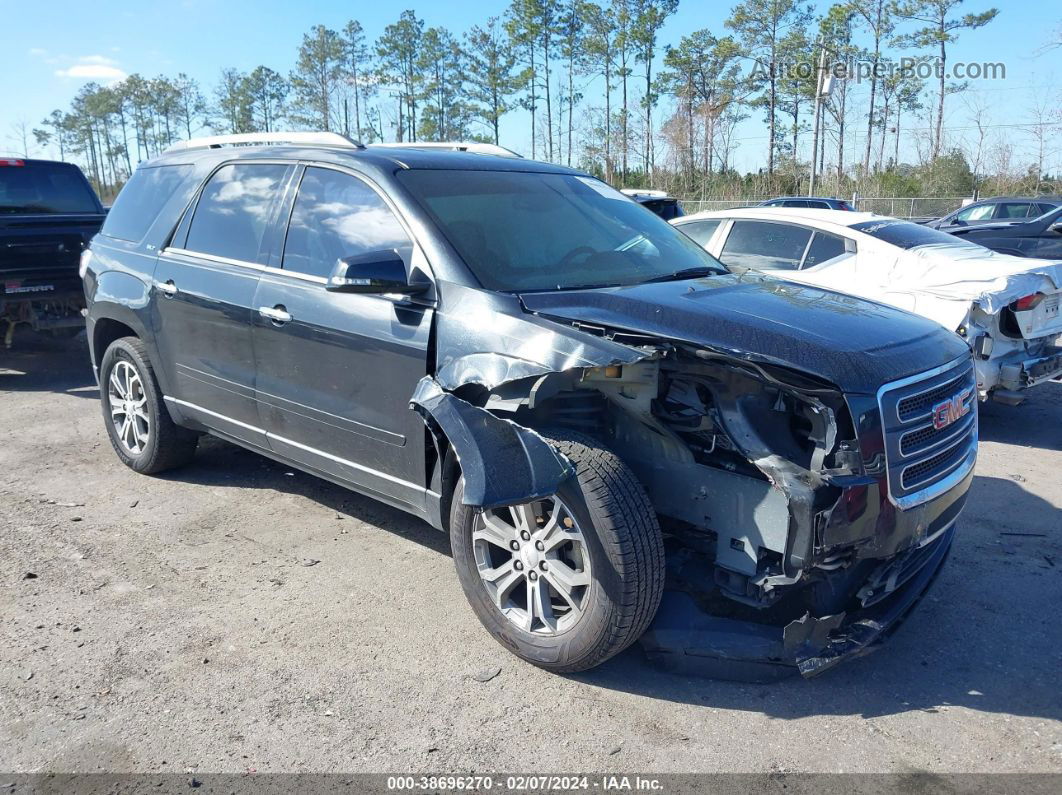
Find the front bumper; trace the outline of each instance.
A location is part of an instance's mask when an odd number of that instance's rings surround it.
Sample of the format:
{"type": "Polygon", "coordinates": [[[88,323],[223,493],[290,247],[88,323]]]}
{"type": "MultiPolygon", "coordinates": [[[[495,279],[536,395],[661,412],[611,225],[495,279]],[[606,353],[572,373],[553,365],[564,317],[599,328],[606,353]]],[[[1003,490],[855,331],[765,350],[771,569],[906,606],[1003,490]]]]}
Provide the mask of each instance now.
{"type": "Polygon", "coordinates": [[[955,534],[954,520],[944,530],[885,564],[892,570],[877,573],[897,576],[896,587],[886,594],[866,596],[866,608],[814,618],[808,614],[781,627],[714,616],[704,611],[689,592],[666,591],[656,618],[640,642],[649,659],[665,669],[681,673],[752,682],[774,681],[799,673],[805,677],[815,676],[842,662],[874,651],[898,627],[931,587],[949,554],[955,534]]]}

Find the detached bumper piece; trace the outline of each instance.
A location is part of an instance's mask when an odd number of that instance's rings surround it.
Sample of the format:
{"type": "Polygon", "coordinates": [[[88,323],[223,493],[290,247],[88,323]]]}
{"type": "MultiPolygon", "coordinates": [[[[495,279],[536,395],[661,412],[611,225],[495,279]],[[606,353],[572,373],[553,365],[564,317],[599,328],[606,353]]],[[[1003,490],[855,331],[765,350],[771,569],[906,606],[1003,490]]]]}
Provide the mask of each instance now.
{"type": "MultiPolygon", "coordinates": [[[[1017,366],[1010,367],[1014,372],[1001,373],[1005,376],[1014,378],[1021,387],[1026,388],[1050,380],[1062,377],[1062,348],[1054,347],[1045,352],[1043,356],[1028,360],[1017,366]]],[[[1007,366],[1002,370],[1008,370],[1007,366]]]]}
{"type": "Polygon", "coordinates": [[[949,553],[955,532],[954,524],[929,543],[913,549],[884,564],[872,574],[853,599],[858,609],[814,618],[810,613],[783,626],[757,623],[715,616],[705,612],[691,593],[666,590],[657,617],[640,642],[649,660],[667,670],[679,673],[750,682],[771,682],[799,673],[809,679],[842,662],[874,651],[903,621],[932,585],[949,553]]]}

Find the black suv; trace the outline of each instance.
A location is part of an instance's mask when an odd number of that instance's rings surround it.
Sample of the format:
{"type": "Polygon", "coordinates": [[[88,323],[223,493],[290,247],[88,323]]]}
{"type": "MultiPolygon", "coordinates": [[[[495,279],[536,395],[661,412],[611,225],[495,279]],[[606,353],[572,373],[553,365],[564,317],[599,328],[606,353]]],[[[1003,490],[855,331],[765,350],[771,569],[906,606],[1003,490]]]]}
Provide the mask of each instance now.
{"type": "Polygon", "coordinates": [[[117,200],[85,266],[89,337],[107,431],[120,460],[139,472],[154,473],[190,461],[203,431],[404,509],[450,534],[458,577],[478,618],[511,652],[553,671],[594,667],[640,637],[649,654],[666,663],[745,678],[769,678],[798,669],[808,676],[872,647],[924,593],[945,557],[973,474],[977,435],[973,370],[967,345],[933,322],[874,303],[752,273],[732,274],[683,234],[594,177],[546,163],[471,153],[364,147],[327,134],[289,134],[293,144],[224,146],[258,139],[197,141],[142,164],[117,200]]]}

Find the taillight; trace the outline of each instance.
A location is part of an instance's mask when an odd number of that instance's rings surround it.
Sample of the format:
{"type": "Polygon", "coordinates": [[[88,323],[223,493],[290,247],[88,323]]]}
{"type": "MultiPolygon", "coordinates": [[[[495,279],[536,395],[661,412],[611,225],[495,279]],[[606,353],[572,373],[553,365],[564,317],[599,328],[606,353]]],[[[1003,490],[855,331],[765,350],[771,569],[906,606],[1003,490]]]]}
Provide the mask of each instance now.
{"type": "Polygon", "coordinates": [[[1019,298],[1013,305],[1015,311],[1023,311],[1033,309],[1044,299],[1044,293],[1035,293],[1019,298]]]}
{"type": "Polygon", "coordinates": [[[25,164],[23,160],[19,159],[4,158],[0,158],[0,167],[6,166],[19,167],[23,167],[25,164]]]}

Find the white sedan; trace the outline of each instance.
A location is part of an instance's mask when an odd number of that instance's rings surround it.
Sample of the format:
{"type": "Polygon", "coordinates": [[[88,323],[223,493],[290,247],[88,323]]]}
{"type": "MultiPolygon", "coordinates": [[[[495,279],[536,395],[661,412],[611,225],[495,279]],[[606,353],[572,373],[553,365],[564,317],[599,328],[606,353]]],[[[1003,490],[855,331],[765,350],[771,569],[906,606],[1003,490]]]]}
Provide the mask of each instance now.
{"type": "Polygon", "coordinates": [[[787,280],[805,283],[895,306],[932,319],[965,338],[972,348],[977,372],[979,397],[1016,405],[1024,399],[1023,389],[1062,376],[1062,313],[1062,262],[1007,256],[915,223],[868,213],[789,208],[747,208],[701,213],[680,218],[671,222],[733,270],[750,269],[770,272],[787,280]]]}

